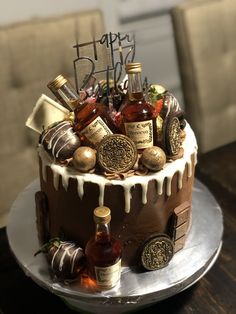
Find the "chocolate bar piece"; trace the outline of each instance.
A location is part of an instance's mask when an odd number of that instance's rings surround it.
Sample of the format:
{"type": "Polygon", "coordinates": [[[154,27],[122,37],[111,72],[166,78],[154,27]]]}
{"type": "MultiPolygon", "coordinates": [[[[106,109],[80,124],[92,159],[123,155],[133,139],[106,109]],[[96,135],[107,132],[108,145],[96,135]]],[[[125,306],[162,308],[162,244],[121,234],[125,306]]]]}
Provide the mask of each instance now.
{"type": "Polygon", "coordinates": [[[184,223],[176,228],[175,227],[174,234],[174,240],[176,240],[180,238],[186,234],[188,229],[188,222],[186,222],[184,223]]]}
{"type": "Polygon", "coordinates": [[[187,201],[182,204],[174,209],[173,220],[173,226],[176,227],[177,227],[184,223],[188,221],[190,217],[190,203],[187,201]]]}
{"type": "Polygon", "coordinates": [[[45,193],[41,191],[39,191],[35,193],[36,213],[36,223],[38,234],[39,240],[41,244],[43,244],[49,241],[49,217],[48,212],[47,197],[45,193]]]}
{"type": "Polygon", "coordinates": [[[174,253],[175,253],[182,249],[184,246],[186,239],[186,235],[183,236],[174,242],[174,253]]]}

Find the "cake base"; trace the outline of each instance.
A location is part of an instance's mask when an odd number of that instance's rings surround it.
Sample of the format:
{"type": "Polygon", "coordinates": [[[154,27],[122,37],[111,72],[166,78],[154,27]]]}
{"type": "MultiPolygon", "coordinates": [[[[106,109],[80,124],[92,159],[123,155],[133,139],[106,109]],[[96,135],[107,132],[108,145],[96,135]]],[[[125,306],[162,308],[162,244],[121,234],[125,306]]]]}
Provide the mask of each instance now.
{"type": "Polygon", "coordinates": [[[83,310],[98,313],[110,313],[112,308],[112,313],[120,313],[128,311],[133,311],[162,300],[178,293],[189,287],[201,278],[211,267],[217,258],[222,244],[223,224],[222,212],[218,204],[210,192],[203,184],[196,180],[193,191],[192,218],[192,226],[189,232],[184,248],[175,255],[167,267],[157,271],[139,273],[127,267],[123,267],[120,285],[106,292],[97,292],[90,288],[86,289],[78,283],[66,285],[53,280],[50,274],[49,267],[44,257],[39,255],[35,258],[33,255],[39,247],[35,223],[35,209],[34,196],[35,192],[39,190],[39,181],[35,180],[18,196],[11,209],[7,231],[10,246],[18,262],[26,274],[30,276],[36,283],[54,293],[64,299],[68,305],[78,310],[83,310]]]}

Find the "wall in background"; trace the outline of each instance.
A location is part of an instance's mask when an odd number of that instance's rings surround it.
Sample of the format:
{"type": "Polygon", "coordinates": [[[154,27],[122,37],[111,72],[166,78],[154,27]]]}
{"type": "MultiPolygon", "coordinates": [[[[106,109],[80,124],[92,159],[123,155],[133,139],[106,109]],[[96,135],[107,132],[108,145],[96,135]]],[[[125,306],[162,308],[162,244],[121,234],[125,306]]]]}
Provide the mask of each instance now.
{"type": "Polygon", "coordinates": [[[100,8],[104,14],[105,23],[107,31],[134,32],[136,36],[136,61],[141,61],[143,65],[143,74],[149,78],[149,82],[153,82],[161,84],[174,93],[181,103],[183,102],[174,41],[171,21],[169,14],[169,9],[182,0],[145,0],[145,6],[143,0],[68,0],[42,0],[38,1],[30,0],[1,0],[0,13],[0,25],[3,25],[35,18],[46,17],[97,8],[100,8]]]}
{"type": "Polygon", "coordinates": [[[149,83],[154,83],[162,85],[172,92],[177,98],[184,108],[180,79],[173,33],[172,24],[169,12],[171,8],[182,0],[113,0],[112,3],[113,10],[107,5],[107,0],[101,0],[101,6],[104,13],[107,29],[123,32],[130,32],[135,33],[136,41],[136,61],[140,61],[142,63],[143,75],[148,77],[149,83]]]}
{"type": "Polygon", "coordinates": [[[46,17],[54,15],[58,15],[80,10],[85,10],[95,8],[99,6],[99,0],[88,0],[84,1],[78,0],[42,0],[38,1],[32,0],[0,0],[0,25],[2,25],[30,19],[40,17],[46,17]]]}

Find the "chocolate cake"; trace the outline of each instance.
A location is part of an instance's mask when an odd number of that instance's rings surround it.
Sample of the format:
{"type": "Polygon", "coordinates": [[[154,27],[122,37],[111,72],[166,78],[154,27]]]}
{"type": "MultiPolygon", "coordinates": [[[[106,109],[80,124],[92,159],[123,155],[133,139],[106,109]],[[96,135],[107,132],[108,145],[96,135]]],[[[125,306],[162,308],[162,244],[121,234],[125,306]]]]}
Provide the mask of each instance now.
{"type": "MultiPolygon", "coordinates": [[[[47,253],[49,262],[57,277],[74,277],[84,268],[79,259],[86,263],[86,246],[91,238],[95,241],[94,209],[102,206],[109,214],[109,222],[112,236],[108,232],[107,243],[112,253],[112,237],[122,244],[122,256],[120,265],[145,270],[157,270],[168,265],[174,254],[183,248],[191,225],[191,213],[192,193],[197,153],[197,144],[193,131],[185,119],[183,111],[174,95],[158,84],[141,83],[141,64],[133,62],[135,49],[129,36],[118,33],[110,43],[108,35],[95,42],[99,45],[110,45],[114,67],[106,66],[104,70],[95,71],[99,60],[88,59],[93,63],[93,73],[84,73],[83,85],[75,87],[63,76],[59,75],[47,85],[57,98],[58,103],[44,95],[41,96],[26,124],[40,133],[38,149],[40,182],[40,190],[35,194],[37,226],[39,241],[43,246],[42,252],[47,253]],[[127,75],[120,81],[124,66],[127,75]],[[95,76],[102,73],[105,77],[100,80],[95,76]],[[122,53],[129,48],[125,58],[122,53]]],[[[113,265],[107,265],[103,255],[104,264],[94,266],[112,273],[113,265]]],[[[78,82],[77,72],[75,72],[75,82],[78,82]]],[[[76,46],[77,54],[81,45],[76,46]]],[[[77,61],[84,57],[78,55],[77,61]]]]}
{"type": "Polygon", "coordinates": [[[47,201],[47,209],[40,219],[41,211],[37,212],[38,219],[45,227],[39,226],[40,238],[45,242],[54,237],[62,236],[77,243],[83,248],[94,233],[93,210],[100,205],[108,206],[111,210],[112,217],[111,226],[112,234],[123,242],[122,265],[138,265],[140,261],[139,255],[146,240],[154,235],[165,234],[172,238],[175,253],[183,247],[190,223],[191,211],[191,200],[195,166],[196,162],[197,146],[194,134],[188,123],[185,128],[186,136],[182,145],[184,152],[183,157],[166,163],[162,170],[142,176],[133,175],[121,180],[114,179],[110,180],[100,174],[80,173],[72,167],[68,167],[54,162],[52,157],[47,153],[41,144],[38,149],[39,155],[41,191],[45,193],[47,201]]]}

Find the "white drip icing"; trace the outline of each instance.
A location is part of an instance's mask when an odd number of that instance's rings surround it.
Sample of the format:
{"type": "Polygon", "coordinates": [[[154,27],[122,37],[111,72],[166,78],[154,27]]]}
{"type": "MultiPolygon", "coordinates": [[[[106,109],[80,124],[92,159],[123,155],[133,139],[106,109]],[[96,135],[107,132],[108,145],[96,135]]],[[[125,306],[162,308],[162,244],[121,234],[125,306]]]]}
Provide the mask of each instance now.
{"type": "Polygon", "coordinates": [[[142,184],[144,183],[141,184],[142,188],[142,203],[145,204],[147,203],[147,194],[148,184],[142,184]]]}
{"type": "Polygon", "coordinates": [[[159,180],[156,179],[157,185],[157,193],[158,195],[162,195],[163,191],[163,185],[164,177],[159,180]]]}
{"type": "Polygon", "coordinates": [[[171,195],[171,187],[172,177],[167,177],[166,184],[166,195],[169,196],[171,195]]]}
{"type": "Polygon", "coordinates": [[[65,190],[67,190],[69,181],[69,176],[62,176],[62,184],[65,190]]]}
{"type": "Polygon", "coordinates": [[[101,184],[99,184],[99,191],[100,189],[99,193],[100,191],[99,196],[99,206],[103,206],[104,204],[104,198],[105,184],[104,182],[101,182],[101,184]]]}
{"type": "Polygon", "coordinates": [[[142,202],[143,204],[147,203],[147,196],[148,184],[151,180],[155,180],[157,183],[157,194],[161,195],[164,191],[168,197],[171,195],[171,183],[174,175],[177,173],[178,189],[182,188],[183,175],[186,167],[187,167],[187,176],[192,177],[192,167],[197,163],[197,143],[193,132],[188,123],[185,128],[186,132],[186,137],[183,143],[184,153],[184,157],[175,161],[166,163],[162,170],[158,172],[149,174],[145,176],[133,176],[129,177],[124,180],[109,180],[101,175],[85,173],[79,173],[74,168],[66,167],[53,163],[51,158],[45,151],[41,144],[39,147],[39,152],[42,162],[43,179],[46,181],[46,167],[49,166],[52,170],[54,177],[54,183],[55,189],[58,189],[60,175],[62,178],[62,184],[65,190],[67,190],[70,177],[71,178],[77,180],[77,189],[79,197],[82,199],[84,194],[84,182],[90,182],[98,185],[99,189],[99,197],[98,202],[100,206],[104,204],[104,199],[105,187],[108,185],[118,185],[123,187],[124,191],[125,207],[124,209],[126,213],[130,213],[130,206],[132,194],[131,190],[136,184],[140,184],[142,189],[142,202]],[[163,189],[164,181],[166,181],[165,191],[163,189]],[[191,157],[193,154],[193,164],[192,162],[191,157]]]}
{"type": "Polygon", "coordinates": [[[124,195],[125,203],[125,207],[124,209],[126,213],[129,213],[130,211],[130,202],[132,197],[131,190],[131,185],[128,186],[127,184],[125,188],[125,186],[123,187],[124,189],[124,195]]]}
{"type": "Polygon", "coordinates": [[[182,189],[183,177],[183,172],[179,170],[178,173],[178,188],[181,189],[182,189]]]}
{"type": "Polygon", "coordinates": [[[83,198],[84,190],[84,181],[83,177],[79,177],[79,176],[75,179],[77,179],[77,188],[78,194],[81,200],[83,198]]]}
{"type": "Polygon", "coordinates": [[[192,164],[191,160],[189,161],[187,161],[187,175],[189,179],[192,175],[192,164]]]}

